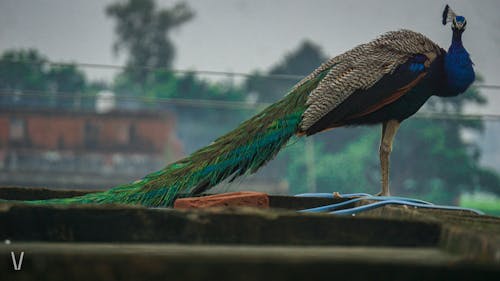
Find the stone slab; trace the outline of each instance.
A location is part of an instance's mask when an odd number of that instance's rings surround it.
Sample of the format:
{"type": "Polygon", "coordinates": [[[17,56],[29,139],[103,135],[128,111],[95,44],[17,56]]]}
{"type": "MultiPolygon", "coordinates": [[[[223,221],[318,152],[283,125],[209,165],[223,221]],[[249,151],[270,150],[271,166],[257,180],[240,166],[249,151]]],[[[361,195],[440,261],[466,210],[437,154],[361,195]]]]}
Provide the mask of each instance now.
{"type": "Polygon", "coordinates": [[[142,207],[89,205],[69,206],[37,206],[21,204],[2,204],[0,210],[0,240],[7,239],[15,241],[120,242],[157,242],[211,244],[221,243],[228,244],[248,244],[267,245],[271,244],[290,245],[345,245],[398,246],[435,246],[439,242],[440,232],[440,225],[433,222],[409,221],[368,217],[334,216],[326,214],[306,214],[289,211],[269,210],[250,208],[215,208],[203,210],[179,210],[168,208],[151,209],[142,207]]]}
{"type": "Polygon", "coordinates": [[[52,281],[65,280],[105,280],[109,281],[116,280],[218,280],[222,281],[255,280],[353,280],[409,280],[498,280],[500,268],[496,267],[476,265],[465,259],[431,248],[340,247],[254,246],[214,246],[161,244],[41,243],[15,243],[11,245],[0,245],[0,265],[5,266],[0,271],[4,280],[48,280],[52,281]],[[14,272],[10,255],[11,251],[15,252],[18,259],[21,251],[25,253],[21,270],[14,272]]]}

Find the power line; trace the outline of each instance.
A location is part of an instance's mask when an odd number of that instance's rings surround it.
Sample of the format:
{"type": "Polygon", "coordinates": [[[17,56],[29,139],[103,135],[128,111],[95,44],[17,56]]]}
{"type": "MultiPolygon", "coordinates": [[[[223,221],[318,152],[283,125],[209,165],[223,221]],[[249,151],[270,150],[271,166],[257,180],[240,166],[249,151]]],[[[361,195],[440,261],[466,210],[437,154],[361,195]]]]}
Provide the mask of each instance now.
{"type": "Polygon", "coordinates": [[[42,61],[39,62],[35,61],[11,60],[4,60],[12,63],[41,64],[46,64],[61,67],[76,66],[84,68],[91,68],[112,69],[116,70],[131,69],[141,69],[158,72],[165,72],[185,74],[191,73],[204,75],[223,76],[236,76],[249,78],[254,77],[264,78],[268,79],[291,80],[299,80],[305,77],[304,75],[280,74],[266,74],[266,75],[237,72],[218,71],[210,70],[196,70],[174,69],[169,69],[160,67],[150,66],[143,66],[137,65],[132,67],[128,66],[107,64],[93,63],[83,63],[79,62],[69,63],[60,62],[42,61]]]}
{"type": "MultiPolygon", "coordinates": [[[[248,110],[255,110],[262,109],[270,105],[272,103],[251,103],[240,101],[230,101],[203,99],[160,98],[156,97],[141,97],[130,95],[120,95],[112,97],[116,100],[126,100],[150,103],[157,103],[174,105],[217,109],[248,110]]],[[[422,112],[414,115],[415,118],[423,119],[442,120],[472,120],[495,121],[500,121],[500,114],[462,114],[450,113],[428,112],[422,112]]],[[[0,97],[4,96],[11,97],[18,97],[22,96],[31,97],[43,97],[48,98],[52,97],[73,99],[74,100],[90,98],[97,98],[97,95],[66,92],[54,92],[30,90],[30,91],[17,92],[10,90],[0,89],[0,97]]]]}
{"type": "Polygon", "coordinates": [[[446,113],[430,112],[426,112],[424,113],[417,113],[413,116],[416,118],[423,119],[446,120],[472,120],[493,121],[500,121],[500,114],[466,114],[446,113]]]}
{"type": "MultiPolygon", "coordinates": [[[[259,78],[281,80],[290,80],[297,81],[302,79],[307,75],[285,74],[266,74],[235,72],[208,70],[196,70],[174,69],[169,69],[161,67],[138,65],[131,67],[129,66],[97,63],[85,63],[79,62],[67,63],[63,62],[41,61],[10,60],[4,59],[6,61],[13,63],[42,64],[46,64],[61,67],[76,66],[84,68],[95,68],[119,70],[130,69],[142,69],[157,72],[163,72],[185,74],[191,73],[203,75],[222,76],[230,77],[235,76],[249,78],[259,78]]],[[[473,85],[479,88],[500,90],[500,85],[488,84],[475,84],[473,85]]]]}
{"type": "MultiPolygon", "coordinates": [[[[116,100],[147,102],[166,103],[176,105],[184,105],[196,107],[214,108],[233,109],[255,109],[262,108],[268,105],[267,103],[250,103],[234,101],[215,100],[205,99],[192,99],[170,98],[148,97],[146,96],[140,97],[132,95],[117,95],[112,98],[116,100]]],[[[15,97],[19,97],[23,96],[27,97],[62,98],[66,98],[75,100],[82,99],[93,99],[98,97],[92,94],[85,94],[66,92],[53,92],[30,90],[29,91],[17,92],[10,90],[0,90],[0,96],[15,97]]]]}
{"type": "Polygon", "coordinates": [[[476,86],[480,88],[489,89],[498,89],[496,90],[500,89],[500,85],[496,85],[482,84],[473,84],[476,86]]]}

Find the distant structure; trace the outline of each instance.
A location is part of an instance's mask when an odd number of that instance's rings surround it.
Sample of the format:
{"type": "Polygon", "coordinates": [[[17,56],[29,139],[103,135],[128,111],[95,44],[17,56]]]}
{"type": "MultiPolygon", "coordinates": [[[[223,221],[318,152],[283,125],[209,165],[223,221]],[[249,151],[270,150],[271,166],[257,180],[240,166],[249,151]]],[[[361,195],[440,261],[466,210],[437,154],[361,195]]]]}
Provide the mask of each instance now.
{"type": "Polygon", "coordinates": [[[114,101],[113,93],[103,93],[95,106],[97,112],[79,112],[71,111],[4,109],[0,112],[0,185],[35,186],[43,186],[73,188],[106,188],[142,177],[152,171],[160,169],[168,163],[181,158],[183,153],[182,145],[175,133],[175,120],[170,113],[162,112],[140,111],[113,111],[114,101]]]}
{"type": "Polygon", "coordinates": [[[95,103],[96,112],[100,114],[102,113],[106,113],[112,111],[115,107],[116,106],[115,95],[113,92],[109,91],[102,91],[97,94],[96,105],[95,103]]]}

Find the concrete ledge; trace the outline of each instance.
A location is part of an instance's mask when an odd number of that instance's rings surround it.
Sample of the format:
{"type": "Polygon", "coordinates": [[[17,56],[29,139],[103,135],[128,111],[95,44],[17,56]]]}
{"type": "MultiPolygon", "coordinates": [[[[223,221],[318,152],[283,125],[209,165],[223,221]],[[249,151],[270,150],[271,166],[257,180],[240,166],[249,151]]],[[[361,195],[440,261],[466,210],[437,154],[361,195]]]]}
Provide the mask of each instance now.
{"type": "Polygon", "coordinates": [[[339,280],[498,280],[499,268],[474,265],[465,260],[434,249],[358,247],[287,247],[229,246],[200,246],[153,244],[118,245],[114,244],[16,243],[12,245],[0,245],[0,264],[11,266],[9,270],[4,270],[2,277],[6,280],[76,280],[124,280],[218,280],[222,281],[249,280],[317,280],[325,278],[339,280]],[[13,271],[9,251],[14,251],[18,257],[21,250],[25,252],[23,265],[20,271],[13,271]]]}
{"type": "Polygon", "coordinates": [[[18,204],[20,205],[4,205],[0,211],[0,239],[8,239],[16,241],[119,242],[157,242],[211,244],[216,243],[234,244],[326,245],[415,246],[434,246],[438,244],[440,235],[440,225],[432,222],[406,221],[379,218],[334,216],[326,214],[305,214],[288,211],[261,210],[252,208],[217,208],[205,210],[150,209],[137,207],[119,206],[37,206],[18,204]]]}
{"type": "Polygon", "coordinates": [[[26,188],[10,186],[8,187],[0,187],[0,198],[8,200],[41,200],[53,198],[65,198],[83,195],[92,192],[91,190],[82,190],[60,189],[38,188],[26,188]]]}

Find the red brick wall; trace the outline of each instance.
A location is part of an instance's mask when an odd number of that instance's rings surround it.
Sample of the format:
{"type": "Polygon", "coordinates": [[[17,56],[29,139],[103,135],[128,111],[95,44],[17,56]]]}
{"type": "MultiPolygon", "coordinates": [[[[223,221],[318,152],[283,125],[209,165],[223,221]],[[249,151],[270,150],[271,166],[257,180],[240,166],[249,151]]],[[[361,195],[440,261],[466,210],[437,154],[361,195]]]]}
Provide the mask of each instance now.
{"type": "Polygon", "coordinates": [[[31,115],[24,118],[26,120],[28,136],[34,148],[40,148],[53,150],[58,149],[59,139],[63,139],[65,149],[66,148],[78,148],[82,147],[84,138],[83,133],[83,127],[84,123],[81,118],[73,118],[53,116],[31,115]]]}
{"type": "Polygon", "coordinates": [[[105,119],[99,118],[95,118],[89,122],[99,125],[99,143],[105,144],[109,144],[126,145],[129,141],[128,137],[130,124],[133,123],[133,120],[121,118],[105,119]]]}
{"type": "Polygon", "coordinates": [[[168,137],[172,133],[172,129],[167,122],[162,122],[158,120],[147,122],[136,122],[136,128],[137,134],[141,136],[145,139],[150,140],[155,148],[155,150],[162,151],[167,143],[168,137]]]}
{"type": "Polygon", "coordinates": [[[34,112],[24,113],[20,113],[16,112],[11,115],[5,113],[0,116],[0,145],[4,145],[8,142],[9,126],[9,121],[12,115],[24,119],[26,123],[28,137],[32,148],[41,149],[55,150],[59,149],[60,139],[63,139],[63,148],[68,150],[85,148],[85,128],[86,122],[97,125],[99,134],[98,141],[99,147],[104,148],[108,147],[122,149],[126,148],[129,144],[130,126],[134,123],[135,131],[135,135],[142,141],[139,143],[150,143],[153,147],[145,147],[144,151],[154,152],[155,154],[164,152],[166,146],[173,145],[175,151],[182,148],[179,144],[174,131],[174,121],[164,117],[154,116],[142,116],[136,113],[131,116],[122,115],[116,116],[112,115],[70,114],[63,114],[59,115],[54,112],[47,114],[43,114],[34,112]]]}
{"type": "Polygon", "coordinates": [[[9,124],[9,118],[5,116],[0,116],[0,147],[2,147],[6,146],[8,140],[9,124]]]}

